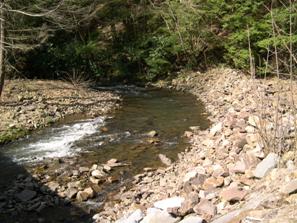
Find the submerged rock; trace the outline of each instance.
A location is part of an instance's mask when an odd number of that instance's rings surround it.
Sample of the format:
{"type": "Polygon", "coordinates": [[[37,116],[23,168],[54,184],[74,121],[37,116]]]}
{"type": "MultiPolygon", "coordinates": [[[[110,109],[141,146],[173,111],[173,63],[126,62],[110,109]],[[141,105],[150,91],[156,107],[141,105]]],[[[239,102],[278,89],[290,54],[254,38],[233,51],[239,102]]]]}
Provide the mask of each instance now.
{"type": "Polygon", "coordinates": [[[172,162],[167,156],[163,154],[160,154],[158,155],[162,163],[163,163],[168,166],[169,166],[173,163],[172,162]]]}
{"type": "Polygon", "coordinates": [[[149,132],[146,134],[146,135],[150,137],[154,137],[158,135],[157,131],[153,130],[149,132]]]}

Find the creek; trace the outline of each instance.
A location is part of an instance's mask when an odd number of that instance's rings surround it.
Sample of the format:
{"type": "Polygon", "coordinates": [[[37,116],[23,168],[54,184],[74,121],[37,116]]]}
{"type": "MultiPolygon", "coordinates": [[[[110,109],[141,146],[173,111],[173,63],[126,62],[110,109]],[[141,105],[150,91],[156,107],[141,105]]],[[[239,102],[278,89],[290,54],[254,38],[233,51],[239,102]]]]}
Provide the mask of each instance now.
{"type": "MultiPolygon", "coordinates": [[[[185,150],[189,145],[183,134],[192,125],[204,130],[210,125],[202,103],[193,96],[185,93],[162,89],[130,87],[109,88],[122,96],[123,100],[121,108],[109,116],[103,116],[92,119],[79,115],[70,117],[52,126],[35,132],[26,138],[1,147],[1,158],[0,163],[5,169],[0,180],[0,186],[10,178],[20,173],[20,166],[25,170],[31,169],[46,163],[56,163],[46,170],[55,172],[60,164],[55,160],[60,159],[75,167],[82,166],[90,167],[94,164],[102,164],[113,158],[118,160],[126,165],[114,169],[111,174],[123,183],[135,175],[142,172],[144,167],[157,168],[163,165],[158,157],[159,154],[163,154],[173,160],[177,160],[177,154],[185,150]],[[148,136],[148,132],[153,130],[157,132],[157,136],[153,137],[148,136]]],[[[124,183],[105,186],[105,195],[119,188],[124,183]]],[[[98,88],[98,90],[106,90],[106,88],[98,88]]]]}

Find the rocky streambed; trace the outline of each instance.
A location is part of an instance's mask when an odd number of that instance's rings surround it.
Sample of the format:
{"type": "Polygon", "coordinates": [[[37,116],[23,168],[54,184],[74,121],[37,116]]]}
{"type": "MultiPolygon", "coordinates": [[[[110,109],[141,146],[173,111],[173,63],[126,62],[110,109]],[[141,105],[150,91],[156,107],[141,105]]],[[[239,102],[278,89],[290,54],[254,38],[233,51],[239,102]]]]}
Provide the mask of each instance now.
{"type": "MultiPolygon", "coordinates": [[[[6,145],[1,148],[1,160],[0,164],[2,168],[0,185],[2,193],[0,200],[0,219],[4,222],[90,222],[94,221],[93,215],[101,211],[106,202],[117,199],[117,194],[121,194],[124,188],[131,188],[133,176],[144,171],[149,173],[161,166],[170,165],[177,157],[177,153],[184,151],[188,146],[187,139],[183,135],[184,131],[192,125],[192,130],[205,129],[209,123],[204,112],[202,104],[190,95],[167,90],[132,88],[113,89],[112,91],[123,97],[122,107],[110,116],[105,114],[98,116],[94,119],[87,119],[83,116],[74,116],[52,126],[33,133],[27,138],[6,145]]],[[[100,91],[106,91],[101,87],[100,91]]]]}
{"type": "Polygon", "coordinates": [[[178,161],[165,168],[160,168],[155,171],[148,171],[135,176],[132,188],[122,188],[121,192],[116,195],[114,200],[106,203],[103,208],[94,218],[98,222],[110,222],[127,223],[134,222],[149,223],[156,222],[171,223],[175,222],[188,223],[210,222],[215,223],[228,223],[243,222],[247,223],[270,222],[295,222],[297,218],[296,206],[297,202],[297,185],[296,181],[297,171],[295,163],[295,146],[296,118],[294,102],[297,98],[296,91],[292,90],[297,88],[296,83],[284,80],[271,79],[267,80],[259,80],[251,79],[240,72],[229,69],[215,69],[205,74],[191,73],[180,77],[165,86],[185,91],[190,91],[205,103],[213,125],[205,131],[189,130],[184,133],[191,140],[191,147],[188,151],[180,153],[178,161]]]}
{"type": "Polygon", "coordinates": [[[52,124],[60,120],[78,115],[84,114],[85,117],[94,117],[112,112],[119,107],[120,97],[114,92],[106,90],[96,90],[80,86],[75,86],[67,82],[63,81],[31,80],[8,80],[6,83],[4,92],[0,102],[0,145],[17,139],[23,137],[28,134],[33,130],[39,129],[52,124]]]}

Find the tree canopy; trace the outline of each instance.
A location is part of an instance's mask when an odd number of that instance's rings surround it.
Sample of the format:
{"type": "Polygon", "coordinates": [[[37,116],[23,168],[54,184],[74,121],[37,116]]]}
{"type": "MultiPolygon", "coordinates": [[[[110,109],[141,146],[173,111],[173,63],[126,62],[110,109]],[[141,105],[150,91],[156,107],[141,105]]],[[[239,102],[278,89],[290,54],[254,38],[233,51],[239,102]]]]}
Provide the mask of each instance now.
{"type": "Polygon", "coordinates": [[[276,45],[280,58],[280,68],[284,74],[288,71],[287,61],[296,54],[294,50],[297,40],[296,28],[297,24],[296,3],[285,2],[276,0],[174,0],[57,0],[12,1],[5,0],[4,4],[6,41],[6,69],[10,74],[25,75],[29,77],[48,78],[56,78],[66,74],[79,73],[105,81],[151,81],[172,76],[177,72],[186,69],[206,69],[210,66],[221,63],[240,69],[249,70],[251,56],[258,75],[265,73],[274,73],[274,49],[276,45]],[[43,16],[31,16],[37,14],[43,16]]]}

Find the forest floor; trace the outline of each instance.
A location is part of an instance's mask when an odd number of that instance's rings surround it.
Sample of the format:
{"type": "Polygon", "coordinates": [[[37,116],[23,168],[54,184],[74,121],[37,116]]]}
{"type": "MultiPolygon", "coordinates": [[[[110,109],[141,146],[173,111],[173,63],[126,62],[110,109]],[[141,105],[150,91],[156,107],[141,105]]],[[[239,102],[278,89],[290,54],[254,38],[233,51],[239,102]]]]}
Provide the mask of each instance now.
{"type": "Polygon", "coordinates": [[[83,114],[87,117],[93,117],[110,112],[119,106],[119,96],[107,91],[96,91],[86,88],[75,86],[67,82],[61,81],[29,80],[8,80],[6,83],[3,95],[0,102],[0,144],[8,142],[24,136],[30,131],[39,128],[43,127],[58,121],[67,116],[78,114],[83,114]]]}
{"type": "Polygon", "coordinates": [[[172,223],[176,222],[187,223],[193,222],[232,223],[242,222],[246,223],[271,222],[296,222],[297,216],[297,170],[295,163],[296,114],[294,104],[297,99],[297,83],[287,80],[267,79],[252,79],[240,72],[229,69],[214,69],[204,74],[198,73],[185,74],[169,83],[162,83],[161,86],[191,92],[204,102],[210,115],[210,119],[213,124],[208,130],[202,131],[195,129],[185,132],[191,143],[191,149],[180,154],[177,162],[154,171],[149,169],[142,174],[135,176],[133,188],[124,188],[115,196],[113,201],[106,202],[104,210],[93,217],[100,223],[117,221],[118,223],[131,222],[151,223],[155,222],[172,223]]]}

